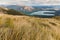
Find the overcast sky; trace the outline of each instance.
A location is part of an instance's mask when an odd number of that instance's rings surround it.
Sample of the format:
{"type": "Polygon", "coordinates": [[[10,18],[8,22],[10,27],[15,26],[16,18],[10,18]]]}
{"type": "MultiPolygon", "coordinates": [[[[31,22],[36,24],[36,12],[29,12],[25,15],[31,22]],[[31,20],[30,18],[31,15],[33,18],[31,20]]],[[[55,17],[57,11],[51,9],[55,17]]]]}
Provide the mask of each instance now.
{"type": "Polygon", "coordinates": [[[60,5],[60,0],[0,0],[0,4],[11,4],[24,5],[43,5],[41,4],[46,5],[60,5]]]}

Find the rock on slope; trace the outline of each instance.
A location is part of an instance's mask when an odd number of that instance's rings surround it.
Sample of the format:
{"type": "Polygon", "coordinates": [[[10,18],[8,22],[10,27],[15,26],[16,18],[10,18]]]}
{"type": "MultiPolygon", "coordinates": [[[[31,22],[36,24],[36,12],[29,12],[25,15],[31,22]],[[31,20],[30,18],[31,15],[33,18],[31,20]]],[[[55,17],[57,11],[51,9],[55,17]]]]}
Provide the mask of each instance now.
{"type": "Polygon", "coordinates": [[[57,18],[39,18],[26,16],[15,16],[11,15],[1,14],[0,17],[0,40],[60,40],[60,22],[59,18],[55,17],[57,18]]]}

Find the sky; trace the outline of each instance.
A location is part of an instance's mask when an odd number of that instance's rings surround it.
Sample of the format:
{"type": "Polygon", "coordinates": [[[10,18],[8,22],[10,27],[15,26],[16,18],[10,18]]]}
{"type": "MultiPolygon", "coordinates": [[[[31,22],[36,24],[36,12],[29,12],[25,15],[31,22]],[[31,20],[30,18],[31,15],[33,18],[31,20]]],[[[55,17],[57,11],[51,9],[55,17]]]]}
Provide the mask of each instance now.
{"type": "Polygon", "coordinates": [[[0,0],[0,4],[4,4],[9,5],[7,4],[14,5],[60,5],[60,0],[0,0]]]}

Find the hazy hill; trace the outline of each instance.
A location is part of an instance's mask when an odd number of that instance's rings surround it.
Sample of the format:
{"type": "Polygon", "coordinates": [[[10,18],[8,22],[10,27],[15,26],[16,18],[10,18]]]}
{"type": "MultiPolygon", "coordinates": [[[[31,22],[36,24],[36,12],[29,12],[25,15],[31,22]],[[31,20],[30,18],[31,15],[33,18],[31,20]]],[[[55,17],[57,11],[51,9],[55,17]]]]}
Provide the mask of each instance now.
{"type": "Polygon", "coordinates": [[[4,6],[10,9],[13,9],[17,11],[22,12],[26,14],[28,14],[32,12],[34,12],[35,9],[33,7],[29,6],[25,6],[13,5],[6,5],[8,6],[4,6]]]}

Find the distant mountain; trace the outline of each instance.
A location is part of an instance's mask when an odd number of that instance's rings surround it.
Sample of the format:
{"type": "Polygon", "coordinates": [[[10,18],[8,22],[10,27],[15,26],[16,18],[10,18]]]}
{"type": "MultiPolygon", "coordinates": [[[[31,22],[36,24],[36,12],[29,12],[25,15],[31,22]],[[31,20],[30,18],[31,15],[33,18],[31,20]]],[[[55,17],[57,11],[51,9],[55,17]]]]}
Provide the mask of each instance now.
{"type": "Polygon", "coordinates": [[[34,11],[34,8],[32,7],[27,6],[23,6],[13,5],[7,5],[6,7],[10,9],[12,9],[16,10],[20,12],[22,12],[26,14],[30,13],[34,11]]]}
{"type": "Polygon", "coordinates": [[[7,5],[7,8],[11,8],[17,10],[19,10],[17,11],[24,9],[22,10],[33,11],[31,10],[36,9],[37,12],[37,9],[35,8],[40,8],[38,9],[43,8],[54,8],[54,6],[25,6],[13,5],[7,5]]]}
{"type": "Polygon", "coordinates": [[[50,9],[54,9],[59,8],[60,10],[60,6],[59,5],[55,6],[25,6],[13,5],[8,5],[5,7],[12,9],[14,9],[18,11],[28,12],[32,12],[42,10],[49,8],[50,9]]]}
{"type": "Polygon", "coordinates": [[[22,7],[21,6],[13,5],[8,5],[5,7],[12,9],[14,9],[18,11],[21,10],[22,7]]]}
{"type": "Polygon", "coordinates": [[[43,8],[59,8],[60,10],[60,5],[47,5],[35,6],[27,6],[15,5],[0,5],[1,6],[6,7],[12,9],[18,10],[18,11],[23,9],[24,12],[24,10],[31,11],[34,9],[36,9],[40,8],[38,9],[43,8]]]}

